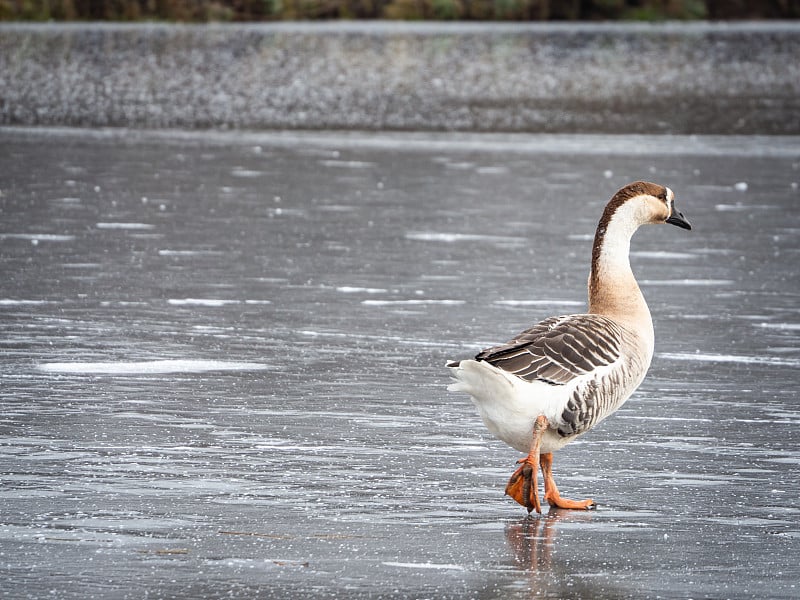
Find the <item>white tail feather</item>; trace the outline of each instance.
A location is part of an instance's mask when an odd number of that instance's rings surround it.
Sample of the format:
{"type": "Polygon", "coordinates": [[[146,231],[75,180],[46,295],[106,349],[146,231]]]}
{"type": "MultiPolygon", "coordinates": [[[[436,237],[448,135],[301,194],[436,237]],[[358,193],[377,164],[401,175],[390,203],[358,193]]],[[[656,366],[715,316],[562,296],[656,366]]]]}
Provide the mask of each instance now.
{"type": "MultiPolygon", "coordinates": [[[[448,386],[448,391],[463,392],[469,394],[487,428],[497,437],[516,449],[525,452],[529,449],[532,435],[532,424],[539,415],[545,415],[552,424],[557,423],[560,404],[554,396],[554,387],[542,382],[527,382],[484,361],[463,360],[456,366],[449,366],[454,382],[448,386]]],[[[546,430],[542,447],[544,452],[555,450],[567,443],[568,438],[559,438],[553,430],[546,430]]]]}
{"type": "Polygon", "coordinates": [[[449,391],[468,393],[479,403],[511,394],[514,386],[503,373],[488,363],[471,360],[465,360],[460,362],[458,366],[450,368],[454,383],[448,386],[449,391]]]}

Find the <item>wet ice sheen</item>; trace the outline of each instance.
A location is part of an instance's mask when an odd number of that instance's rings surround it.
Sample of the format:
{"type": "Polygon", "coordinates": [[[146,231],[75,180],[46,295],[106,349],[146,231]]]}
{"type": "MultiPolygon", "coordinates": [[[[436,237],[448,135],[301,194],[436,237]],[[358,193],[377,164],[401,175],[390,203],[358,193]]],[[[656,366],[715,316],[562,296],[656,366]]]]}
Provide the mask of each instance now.
{"type": "Polygon", "coordinates": [[[3,593],[12,597],[113,598],[171,597],[508,598],[796,597],[800,482],[798,381],[797,186],[800,144],[792,138],[707,138],[313,134],[50,131],[0,130],[0,263],[6,284],[0,296],[0,549],[3,593]],[[620,185],[641,177],[669,184],[696,230],[679,238],[671,228],[647,228],[633,238],[631,259],[653,312],[657,348],[650,374],[631,401],[596,430],[557,453],[554,470],[563,494],[599,502],[592,513],[556,512],[529,519],[502,491],[519,455],[492,438],[468,401],[446,394],[445,362],[507,339],[545,315],[582,311],[594,225],[605,201],[620,185]]]}

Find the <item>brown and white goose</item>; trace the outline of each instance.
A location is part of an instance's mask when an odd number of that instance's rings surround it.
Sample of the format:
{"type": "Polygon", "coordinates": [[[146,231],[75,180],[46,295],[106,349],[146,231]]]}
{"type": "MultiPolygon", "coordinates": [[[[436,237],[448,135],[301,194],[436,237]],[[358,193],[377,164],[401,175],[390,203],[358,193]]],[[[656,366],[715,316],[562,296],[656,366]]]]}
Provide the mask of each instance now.
{"type": "Polygon", "coordinates": [[[588,431],[619,408],[642,382],[651,362],[654,346],[654,334],[650,312],[631,269],[629,259],[630,238],[641,225],[668,223],[689,230],[692,226],[674,206],[674,194],[669,188],[649,182],[634,182],[620,189],[606,206],[595,233],[588,286],[589,304],[588,313],[550,317],[524,331],[507,343],[484,350],[471,359],[448,363],[454,381],[448,390],[469,393],[489,431],[520,452],[528,452],[506,485],[506,492],[527,509],[541,512],[536,471],[541,467],[547,503],[558,508],[587,509],[596,506],[592,500],[573,501],[561,498],[552,475],[552,453],[588,431]]]}

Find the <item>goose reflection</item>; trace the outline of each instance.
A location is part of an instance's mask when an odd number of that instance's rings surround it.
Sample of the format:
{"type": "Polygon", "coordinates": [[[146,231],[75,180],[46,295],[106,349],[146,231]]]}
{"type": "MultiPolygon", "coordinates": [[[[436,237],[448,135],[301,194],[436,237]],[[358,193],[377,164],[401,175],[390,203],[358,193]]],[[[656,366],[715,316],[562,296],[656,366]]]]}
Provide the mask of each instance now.
{"type": "Polygon", "coordinates": [[[562,522],[586,522],[592,520],[593,513],[578,512],[551,507],[545,516],[528,516],[520,520],[507,525],[505,531],[506,541],[513,551],[515,562],[519,568],[537,572],[551,571],[553,567],[552,562],[552,555],[558,533],[558,525],[562,522]]]}
{"type": "Polygon", "coordinates": [[[585,537],[589,545],[579,542],[576,548],[576,539],[584,537],[578,532],[597,531],[596,513],[552,508],[542,516],[528,517],[507,524],[504,532],[514,566],[519,570],[519,576],[510,585],[503,589],[503,595],[489,594],[486,598],[510,600],[531,600],[541,598],[580,598],[584,600],[620,600],[624,598],[643,598],[650,597],[646,590],[639,589],[638,581],[629,577],[620,577],[618,568],[607,565],[605,561],[597,561],[596,556],[588,549],[599,542],[592,534],[585,537]],[[564,540],[558,540],[562,533],[564,540]]]}

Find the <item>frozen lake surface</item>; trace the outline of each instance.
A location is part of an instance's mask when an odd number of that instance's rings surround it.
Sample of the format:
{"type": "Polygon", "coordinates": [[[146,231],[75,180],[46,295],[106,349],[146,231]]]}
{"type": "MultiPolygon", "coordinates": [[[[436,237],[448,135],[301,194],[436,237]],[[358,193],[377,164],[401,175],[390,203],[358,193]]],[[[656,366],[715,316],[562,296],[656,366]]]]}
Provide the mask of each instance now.
{"type": "Polygon", "coordinates": [[[0,129],[0,339],[4,355],[0,386],[0,597],[109,598],[335,597],[340,598],[796,598],[800,593],[800,279],[800,142],[795,138],[726,138],[304,134],[192,134],[0,129]],[[597,500],[596,512],[553,512],[534,518],[502,494],[518,454],[489,435],[466,397],[447,393],[444,363],[509,337],[546,315],[583,311],[591,238],[602,207],[616,188],[638,178],[670,185],[694,230],[648,227],[634,237],[632,261],[653,313],[657,356],[642,387],[617,415],[555,456],[555,476],[565,496],[597,500]]]}

